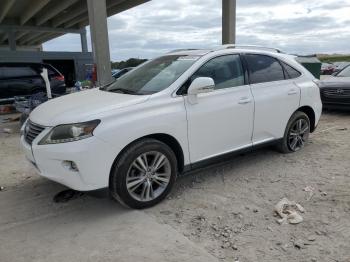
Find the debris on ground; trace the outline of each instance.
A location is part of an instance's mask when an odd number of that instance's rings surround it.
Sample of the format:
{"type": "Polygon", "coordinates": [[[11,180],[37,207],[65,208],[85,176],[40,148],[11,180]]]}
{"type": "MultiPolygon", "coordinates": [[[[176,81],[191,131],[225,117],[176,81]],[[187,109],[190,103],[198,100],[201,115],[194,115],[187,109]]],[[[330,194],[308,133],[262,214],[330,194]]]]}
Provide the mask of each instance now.
{"type": "Polygon", "coordinates": [[[345,128],[338,128],[337,130],[341,131],[345,131],[349,129],[345,128]]]}
{"type": "Polygon", "coordinates": [[[2,186],[0,186],[0,191],[3,191],[5,188],[2,186]]]}
{"type": "Polygon", "coordinates": [[[13,133],[13,130],[9,128],[3,128],[3,132],[9,134],[13,133]]]}
{"type": "Polygon", "coordinates": [[[279,224],[283,224],[287,222],[291,224],[297,224],[303,222],[303,217],[298,213],[304,213],[305,209],[299,204],[293,201],[288,200],[287,198],[282,198],[275,206],[274,211],[279,215],[281,219],[276,220],[279,224]]]}
{"type": "Polygon", "coordinates": [[[1,120],[1,123],[6,123],[19,121],[20,120],[20,116],[16,116],[16,117],[5,118],[1,120]]]}
{"type": "Polygon", "coordinates": [[[301,249],[305,248],[304,243],[304,241],[300,239],[295,240],[293,243],[295,248],[296,247],[297,249],[301,249]]]}
{"type": "Polygon", "coordinates": [[[303,190],[309,194],[308,198],[307,199],[308,201],[312,198],[314,194],[315,188],[311,186],[306,186],[303,190]]]}
{"type": "Polygon", "coordinates": [[[65,203],[71,200],[77,199],[78,198],[84,195],[84,193],[82,192],[77,191],[69,189],[60,192],[54,196],[53,200],[57,203],[65,203]]]}

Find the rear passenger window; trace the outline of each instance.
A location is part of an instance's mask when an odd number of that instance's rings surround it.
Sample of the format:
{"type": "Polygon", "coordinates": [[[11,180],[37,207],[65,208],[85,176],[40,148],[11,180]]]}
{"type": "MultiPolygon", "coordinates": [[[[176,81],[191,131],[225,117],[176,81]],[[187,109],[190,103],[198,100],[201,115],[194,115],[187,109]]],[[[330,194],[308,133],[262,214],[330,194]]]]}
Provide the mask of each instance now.
{"type": "Polygon", "coordinates": [[[291,79],[297,78],[298,77],[302,74],[301,73],[292,67],[287,64],[283,62],[281,62],[283,65],[285,69],[287,76],[286,74],[286,78],[291,79]]]}
{"type": "Polygon", "coordinates": [[[225,55],[227,56],[222,56],[214,58],[206,63],[190,78],[192,82],[195,78],[202,77],[210,77],[214,79],[215,85],[215,89],[222,89],[227,88],[244,85],[244,76],[240,58],[239,55],[225,55]]]}
{"type": "Polygon", "coordinates": [[[2,67],[2,74],[4,78],[10,78],[25,77],[34,76],[38,74],[31,68],[29,67],[2,67]]]}
{"type": "Polygon", "coordinates": [[[278,60],[272,57],[264,55],[253,55],[249,54],[245,56],[249,68],[250,82],[252,84],[268,82],[284,80],[284,72],[282,67],[278,60]]]}

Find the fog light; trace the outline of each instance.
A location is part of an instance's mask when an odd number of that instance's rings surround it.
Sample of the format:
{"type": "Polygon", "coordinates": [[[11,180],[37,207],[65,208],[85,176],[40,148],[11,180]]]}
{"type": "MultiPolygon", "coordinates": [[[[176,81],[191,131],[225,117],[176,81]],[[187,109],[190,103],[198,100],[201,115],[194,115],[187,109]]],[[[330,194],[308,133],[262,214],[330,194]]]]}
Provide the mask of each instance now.
{"type": "Polygon", "coordinates": [[[74,161],[70,161],[66,160],[64,161],[62,161],[62,165],[66,168],[72,171],[76,172],[80,171],[79,170],[75,162],[74,161]]]}

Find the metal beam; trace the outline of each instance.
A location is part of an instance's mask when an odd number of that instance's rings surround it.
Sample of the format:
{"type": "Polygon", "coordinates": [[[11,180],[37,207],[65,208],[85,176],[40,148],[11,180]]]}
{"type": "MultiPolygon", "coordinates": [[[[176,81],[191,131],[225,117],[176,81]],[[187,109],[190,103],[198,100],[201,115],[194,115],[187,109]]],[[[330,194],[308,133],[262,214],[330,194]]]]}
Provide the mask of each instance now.
{"type": "Polygon", "coordinates": [[[81,40],[81,44],[82,52],[88,52],[87,38],[86,29],[85,27],[84,27],[81,32],[80,34],[81,40]]]}
{"type": "Polygon", "coordinates": [[[69,7],[77,2],[79,0],[62,0],[60,1],[55,1],[51,4],[45,7],[44,10],[41,11],[39,16],[36,19],[36,25],[41,25],[50,19],[62,12],[69,7]]]}
{"type": "Polygon", "coordinates": [[[23,25],[30,19],[38,12],[47,4],[51,1],[49,0],[36,0],[35,3],[34,3],[26,10],[24,12],[20,19],[20,25],[23,25]]]}
{"type": "MultiPolygon", "coordinates": [[[[84,25],[79,27],[83,27],[89,24],[88,13],[87,8],[85,12],[64,23],[64,27],[67,28],[75,25],[77,24],[82,25],[84,25]]],[[[106,2],[107,8],[107,15],[110,16],[109,12],[108,11],[112,8],[114,8],[124,2],[126,0],[113,0],[115,1],[110,0],[106,2]]],[[[145,0],[141,1],[144,2],[144,1],[145,0]]]]}
{"type": "Polygon", "coordinates": [[[47,34],[48,33],[40,35],[39,36],[29,41],[28,41],[26,45],[35,45],[43,43],[57,37],[63,35],[60,33],[51,33],[47,34]]]}
{"type": "Polygon", "coordinates": [[[112,82],[111,67],[108,36],[107,19],[106,0],[98,0],[100,1],[92,0],[87,0],[90,25],[92,48],[93,52],[94,62],[96,64],[97,74],[97,85],[104,85],[112,82]]]}
{"type": "Polygon", "coordinates": [[[1,23],[15,2],[17,0],[2,0],[3,4],[1,5],[0,12],[0,23],[1,23]]]}
{"type": "Polygon", "coordinates": [[[16,31],[21,31],[40,32],[48,32],[67,33],[75,33],[79,34],[80,33],[80,29],[63,28],[49,27],[31,26],[27,26],[9,25],[0,25],[0,31],[4,31],[6,32],[11,30],[16,31]]]}
{"type": "Polygon", "coordinates": [[[132,1],[119,1],[119,3],[116,3],[110,6],[111,7],[107,9],[107,15],[110,16],[114,14],[122,12],[136,6],[140,5],[149,1],[151,0],[134,0],[132,1]]]}
{"type": "Polygon", "coordinates": [[[23,32],[17,32],[16,35],[16,40],[20,39],[22,37],[27,34],[31,34],[31,32],[21,31],[23,32]]]}
{"type": "Polygon", "coordinates": [[[69,12],[62,16],[56,17],[52,19],[52,25],[55,27],[59,26],[68,21],[82,14],[87,11],[86,0],[80,0],[79,2],[73,5],[69,11],[69,12]]]}
{"type": "Polygon", "coordinates": [[[58,33],[55,33],[51,35],[47,35],[39,39],[38,40],[37,42],[33,42],[32,46],[33,45],[37,45],[42,44],[46,42],[59,37],[65,34],[60,33],[56,34],[58,33]]]}
{"type": "Polygon", "coordinates": [[[80,15],[65,23],[63,24],[64,28],[69,28],[75,25],[80,23],[81,21],[88,20],[88,12],[84,13],[80,15]]]}
{"type": "Polygon", "coordinates": [[[236,0],[222,0],[222,44],[235,44],[236,40],[236,0]]]}
{"type": "Polygon", "coordinates": [[[19,44],[21,45],[25,45],[30,41],[44,35],[46,35],[49,33],[38,32],[34,32],[30,34],[28,34],[24,36],[19,40],[19,44]]]}
{"type": "MultiPolygon", "coordinates": [[[[122,2],[121,0],[117,2],[116,1],[112,2],[111,0],[111,2],[107,9],[107,16],[110,16],[124,11],[131,8],[145,3],[151,1],[151,0],[133,0],[131,5],[129,1],[129,3],[124,0],[122,2]]],[[[79,27],[83,27],[89,25],[89,20],[85,19],[82,19],[78,24],[79,27]]]]}

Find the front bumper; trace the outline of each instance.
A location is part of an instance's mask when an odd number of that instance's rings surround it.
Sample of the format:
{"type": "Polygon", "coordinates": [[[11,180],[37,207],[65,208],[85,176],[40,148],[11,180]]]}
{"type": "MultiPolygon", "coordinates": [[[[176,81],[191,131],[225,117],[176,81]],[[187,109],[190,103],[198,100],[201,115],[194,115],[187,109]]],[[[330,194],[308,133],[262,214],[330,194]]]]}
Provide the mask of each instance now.
{"type": "Polygon", "coordinates": [[[117,154],[109,144],[95,137],[92,137],[75,142],[47,145],[40,145],[36,144],[50,131],[46,129],[34,139],[31,146],[25,140],[22,134],[21,141],[22,149],[26,157],[34,166],[39,174],[44,177],[64,185],[75,190],[82,191],[89,191],[108,187],[110,171],[117,154]],[[64,161],[73,161],[78,168],[77,172],[64,165],[64,161]]]}
{"type": "Polygon", "coordinates": [[[348,88],[321,88],[321,98],[323,105],[324,108],[345,109],[350,109],[350,89],[348,88]]]}

